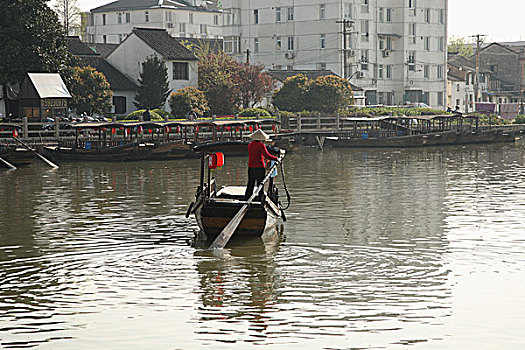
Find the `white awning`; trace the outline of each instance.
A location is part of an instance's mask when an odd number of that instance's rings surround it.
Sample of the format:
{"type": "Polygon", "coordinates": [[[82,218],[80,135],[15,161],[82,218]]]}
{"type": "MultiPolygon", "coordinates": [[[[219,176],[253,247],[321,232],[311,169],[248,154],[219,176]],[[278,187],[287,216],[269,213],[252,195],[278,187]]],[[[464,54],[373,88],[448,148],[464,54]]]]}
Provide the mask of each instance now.
{"type": "Polygon", "coordinates": [[[48,98],[70,98],[72,97],[64,83],[60,75],[56,73],[28,73],[29,78],[33,84],[37,92],[41,99],[48,98]]]}

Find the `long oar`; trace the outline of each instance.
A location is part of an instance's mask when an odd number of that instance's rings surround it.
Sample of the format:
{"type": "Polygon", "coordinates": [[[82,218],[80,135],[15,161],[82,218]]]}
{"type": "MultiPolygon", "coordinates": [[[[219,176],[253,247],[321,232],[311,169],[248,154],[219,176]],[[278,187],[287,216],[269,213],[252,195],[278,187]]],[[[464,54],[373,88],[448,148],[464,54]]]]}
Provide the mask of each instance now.
{"type": "Polygon", "coordinates": [[[13,169],[11,170],[16,170],[17,168],[13,165],[4,159],[0,157],[0,162],[1,162],[8,168],[13,169]]]}
{"type": "Polygon", "coordinates": [[[209,249],[220,249],[224,248],[232,236],[246,214],[249,206],[252,202],[259,194],[260,191],[263,190],[265,184],[270,178],[274,170],[284,157],[286,151],[282,150],[279,160],[273,165],[261,183],[257,188],[255,192],[248,200],[243,206],[225,227],[223,230],[210,246],[209,249]]]}
{"type": "Polygon", "coordinates": [[[14,139],[21,144],[26,148],[31,151],[35,154],[47,164],[51,167],[56,169],[59,168],[58,165],[55,164],[50,161],[40,154],[23,142],[17,138],[15,137],[12,138],[14,139]]]}

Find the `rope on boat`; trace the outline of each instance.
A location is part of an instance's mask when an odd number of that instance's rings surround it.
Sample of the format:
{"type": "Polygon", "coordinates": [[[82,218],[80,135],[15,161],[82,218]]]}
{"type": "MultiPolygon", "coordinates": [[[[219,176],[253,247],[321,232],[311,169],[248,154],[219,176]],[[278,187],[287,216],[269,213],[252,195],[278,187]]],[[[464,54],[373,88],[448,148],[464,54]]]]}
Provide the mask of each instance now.
{"type": "Polygon", "coordinates": [[[282,212],[283,211],[287,210],[290,206],[291,202],[291,197],[286,185],[284,172],[283,163],[281,160],[280,164],[282,180],[283,180],[283,185],[286,193],[287,199],[287,203],[286,207],[283,208],[281,207],[282,212]]]}

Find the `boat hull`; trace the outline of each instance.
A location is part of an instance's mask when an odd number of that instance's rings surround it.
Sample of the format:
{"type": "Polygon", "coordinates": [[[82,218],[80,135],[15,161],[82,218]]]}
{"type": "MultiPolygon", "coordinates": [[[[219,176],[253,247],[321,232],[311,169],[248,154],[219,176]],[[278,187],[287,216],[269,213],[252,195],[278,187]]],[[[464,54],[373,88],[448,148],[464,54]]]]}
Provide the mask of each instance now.
{"type": "Polygon", "coordinates": [[[44,152],[46,155],[54,160],[63,161],[133,161],[150,159],[151,147],[145,145],[143,146],[128,146],[105,148],[91,150],[51,147],[44,147],[44,152]]]}
{"type": "Polygon", "coordinates": [[[522,136],[519,131],[488,130],[490,131],[478,131],[460,132],[452,131],[424,134],[385,138],[369,139],[347,138],[342,137],[330,138],[326,138],[326,144],[332,147],[359,148],[386,148],[409,147],[424,147],[435,146],[458,145],[470,144],[508,142],[514,142],[522,136]]]}
{"type": "Polygon", "coordinates": [[[27,166],[31,165],[34,161],[35,157],[34,153],[26,149],[14,148],[4,148],[0,149],[0,157],[13,165],[17,167],[27,166]]]}
{"type": "MultiPolygon", "coordinates": [[[[215,239],[241,208],[245,202],[238,202],[234,203],[230,202],[220,202],[210,201],[201,205],[195,212],[197,222],[202,231],[211,239],[215,239]]],[[[252,204],[236,230],[233,237],[261,237],[265,232],[275,230],[279,216],[277,208],[272,208],[270,203],[258,204],[252,204]]]]}

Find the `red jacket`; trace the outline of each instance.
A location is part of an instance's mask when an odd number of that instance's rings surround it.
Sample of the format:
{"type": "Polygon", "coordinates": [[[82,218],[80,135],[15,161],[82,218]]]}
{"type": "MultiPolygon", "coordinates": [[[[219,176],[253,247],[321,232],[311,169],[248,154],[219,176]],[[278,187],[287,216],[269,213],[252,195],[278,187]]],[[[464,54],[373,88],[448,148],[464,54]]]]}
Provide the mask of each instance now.
{"type": "Polygon", "coordinates": [[[271,160],[277,161],[278,158],[268,153],[265,144],[260,141],[253,141],[248,145],[249,161],[249,165],[248,163],[249,168],[265,168],[265,158],[271,160]]]}

